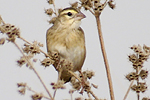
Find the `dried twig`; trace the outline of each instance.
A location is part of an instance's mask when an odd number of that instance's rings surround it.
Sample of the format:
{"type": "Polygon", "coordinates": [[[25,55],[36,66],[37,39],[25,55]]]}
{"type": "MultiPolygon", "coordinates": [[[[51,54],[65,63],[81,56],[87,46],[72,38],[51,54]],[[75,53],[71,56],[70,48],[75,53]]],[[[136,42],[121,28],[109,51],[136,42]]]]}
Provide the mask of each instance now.
{"type": "Polygon", "coordinates": [[[125,95],[123,100],[126,100],[127,97],[133,84],[134,82],[134,80],[131,81],[133,82],[131,82],[129,87],[125,95]]]}
{"type": "Polygon", "coordinates": [[[21,49],[15,41],[13,42],[15,45],[26,59],[26,60],[33,70],[39,79],[46,91],[51,99],[51,100],[55,100],[52,98],[52,96],[49,91],[42,79],[39,75],[37,71],[36,70],[33,65],[25,55],[21,49]]]}
{"type": "Polygon", "coordinates": [[[110,70],[108,61],[105,49],[104,42],[102,34],[100,20],[99,15],[95,15],[96,20],[97,24],[97,25],[99,36],[101,48],[104,60],[106,71],[108,80],[110,93],[111,100],[115,100],[114,96],[113,87],[112,83],[110,70]]]}

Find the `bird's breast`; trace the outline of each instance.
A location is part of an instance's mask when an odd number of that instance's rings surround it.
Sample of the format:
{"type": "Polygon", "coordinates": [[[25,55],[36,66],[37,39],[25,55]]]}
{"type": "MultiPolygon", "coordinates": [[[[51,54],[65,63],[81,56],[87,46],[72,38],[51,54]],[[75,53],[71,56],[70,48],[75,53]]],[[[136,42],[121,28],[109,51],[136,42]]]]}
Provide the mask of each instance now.
{"type": "Polygon", "coordinates": [[[54,34],[55,35],[50,37],[53,38],[49,41],[48,46],[48,50],[50,50],[50,52],[57,51],[62,58],[67,59],[73,62],[74,68],[73,70],[75,71],[80,70],[83,64],[85,57],[85,42],[84,37],[80,36],[81,35],[76,32],[71,32],[73,33],[62,33],[58,35],[54,34]]]}

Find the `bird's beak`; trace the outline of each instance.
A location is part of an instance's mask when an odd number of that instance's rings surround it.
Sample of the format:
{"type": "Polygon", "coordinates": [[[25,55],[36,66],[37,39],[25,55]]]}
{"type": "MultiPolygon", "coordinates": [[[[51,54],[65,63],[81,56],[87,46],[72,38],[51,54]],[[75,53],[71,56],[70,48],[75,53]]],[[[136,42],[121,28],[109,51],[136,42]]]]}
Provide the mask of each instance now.
{"type": "Polygon", "coordinates": [[[82,13],[80,12],[76,15],[75,20],[80,20],[84,18],[86,18],[86,16],[82,13]]]}

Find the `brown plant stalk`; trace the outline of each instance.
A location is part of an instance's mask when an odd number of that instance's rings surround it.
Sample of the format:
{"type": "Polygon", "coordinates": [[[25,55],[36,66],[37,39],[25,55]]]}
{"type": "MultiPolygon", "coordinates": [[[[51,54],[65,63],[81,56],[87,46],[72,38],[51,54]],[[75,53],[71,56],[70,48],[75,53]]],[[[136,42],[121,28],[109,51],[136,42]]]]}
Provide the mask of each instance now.
{"type": "Polygon", "coordinates": [[[129,87],[125,95],[123,100],[126,100],[127,97],[133,84],[134,82],[134,80],[131,81],[133,82],[131,82],[129,87]]]}
{"type": "Polygon", "coordinates": [[[95,15],[97,26],[99,36],[101,48],[102,52],[105,65],[107,75],[109,87],[110,94],[111,100],[115,100],[113,89],[113,87],[112,83],[110,70],[107,57],[105,49],[104,42],[101,29],[100,18],[99,19],[100,15],[101,14],[95,14],[95,15]]]}
{"type": "MultiPolygon", "coordinates": [[[[27,85],[26,87],[28,90],[34,92],[32,93],[37,93],[37,92],[31,89],[32,88],[27,85]]],[[[42,98],[43,97],[47,99],[50,100],[50,98],[42,94],[42,98]]]]}
{"type": "Polygon", "coordinates": [[[15,45],[19,50],[25,58],[29,65],[30,65],[34,72],[37,76],[45,89],[51,99],[52,100],[54,100],[51,94],[45,84],[42,79],[39,75],[38,73],[32,64],[29,60],[25,55],[21,49],[16,42],[13,42],[15,45]]]}

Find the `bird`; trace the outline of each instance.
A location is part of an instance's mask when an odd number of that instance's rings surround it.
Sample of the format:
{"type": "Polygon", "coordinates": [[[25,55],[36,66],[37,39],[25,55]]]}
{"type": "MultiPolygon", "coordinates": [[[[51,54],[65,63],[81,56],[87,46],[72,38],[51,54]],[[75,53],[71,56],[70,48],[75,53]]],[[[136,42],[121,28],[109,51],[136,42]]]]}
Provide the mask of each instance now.
{"type": "MultiPolygon", "coordinates": [[[[46,38],[47,50],[48,54],[51,55],[56,52],[57,52],[60,58],[59,62],[60,61],[65,60],[70,61],[73,66],[73,67],[71,70],[72,72],[81,71],[86,55],[85,39],[84,32],[80,26],[81,22],[82,19],[86,17],[83,13],[75,8],[69,7],[70,8],[66,8],[59,12],[59,14],[56,19],[52,26],[47,30],[46,38]]],[[[70,81],[72,76],[65,68],[64,66],[61,66],[63,69],[60,75],[60,80],[62,80],[66,83],[70,81]]],[[[58,62],[55,62],[53,65],[58,72],[57,66],[58,68],[58,62]]]]}

